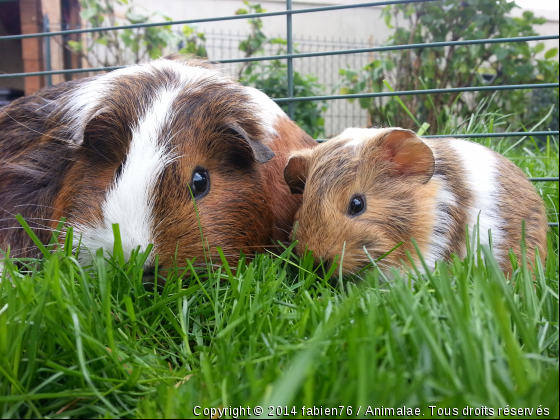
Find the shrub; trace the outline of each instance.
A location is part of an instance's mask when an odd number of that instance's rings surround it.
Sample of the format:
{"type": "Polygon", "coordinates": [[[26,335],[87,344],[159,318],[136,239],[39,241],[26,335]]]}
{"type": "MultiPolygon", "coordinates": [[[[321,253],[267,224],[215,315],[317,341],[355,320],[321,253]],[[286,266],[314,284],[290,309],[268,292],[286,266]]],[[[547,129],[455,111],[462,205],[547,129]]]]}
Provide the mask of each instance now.
{"type": "MultiPolygon", "coordinates": [[[[489,85],[527,84],[558,81],[558,62],[551,59],[557,55],[557,48],[547,51],[542,59],[537,56],[544,50],[544,43],[539,43],[532,48],[526,41],[462,46],[420,48],[382,53],[374,60],[361,69],[341,69],[340,94],[371,92],[382,92],[388,90],[385,81],[396,91],[489,85]]],[[[383,13],[386,25],[394,30],[387,45],[413,44],[476,39],[520,37],[538,35],[532,27],[545,22],[545,18],[536,18],[532,12],[527,11],[519,18],[507,17],[516,6],[515,2],[482,0],[456,1],[446,1],[387,6],[383,13]],[[401,24],[403,17],[407,24],[401,24]]],[[[451,115],[466,117],[472,113],[488,92],[478,92],[473,94],[452,93],[432,95],[407,96],[400,98],[418,121],[427,121],[434,130],[447,122],[451,115]]],[[[493,101],[493,109],[513,114],[527,124],[537,122],[548,113],[550,106],[526,106],[541,97],[538,90],[513,90],[500,92],[493,101]]],[[[413,120],[402,112],[396,98],[359,98],[360,107],[367,110],[373,123],[381,123],[407,127],[413,125],[413,120]]],[[[555,89],[551,103],[558,103],[558,90],[555,89]]]]}

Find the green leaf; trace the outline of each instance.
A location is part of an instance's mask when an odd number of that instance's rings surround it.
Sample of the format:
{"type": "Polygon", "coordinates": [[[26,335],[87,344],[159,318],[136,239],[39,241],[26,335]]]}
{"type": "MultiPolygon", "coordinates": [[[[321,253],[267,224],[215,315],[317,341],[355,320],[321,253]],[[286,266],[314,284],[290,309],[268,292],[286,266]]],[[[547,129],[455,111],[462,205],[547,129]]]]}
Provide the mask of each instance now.
{"type": "Polygon", "coordinates": [[[238,9],[235,13],[236,15],[240,15],[249,14],[247,10],[242,8],[238,9]]]}
{"type": "Polygon", "coordinates": [[[410,4],[406,7],[405,12],[405,17],[408,18],[413,15],[416,11],[416,10],[412,4],[410,4]]]}
{"type": "Polygon", "coordinates": [[[495,50],[496,59],[500,61],[504,59],[508,56],[509,52],[509,50],[502,47],[500,47],[495,50]]]}
{"type": "Polygon", "coordinates": [[[121,38],[124,43],[126,47],[130,47],[130,46],[132,42],[132,40],[130,36],[131,35],[123,34],[122,33],[121,38]]]}
{"type": "Polygon", "coordinates": [[[425,122],[424,122],[420,128],[417,133],[418,136],[422,136],[423,134],[427,132],[427,131],[430,126],[431,125],[425,122]]]}
{"type": "Polygon", "coordinates": [[[94,8],[88,8],[90,9],[85,9],[80,12],[80,15],[83,19],[88,20],[96,16],[97,12],[94,8]]]}
{"type": "Polygon", "coordinates": [[[155,47],[150,49],[149,54],[152,59],[155,59],[161,57],[162,53],[161,49],[159,47],[155,47]]]}
{"type": "Polygon", "coordinates": [[[133,12],[130,10],[125,13],[126,18],[134,24],[139,23],[144,23],[148,21],[148,16],[144,16],[133,12]]]}
{"type": "Polygon", "coordinates": [[[384,60],[383,65],[386,71],[392,71],[394,67],[394,64],[392,60],[384,60]]]}
{"type": "Polygon", "coordinates": [[[70,49],[75,52],[82,52],[82,43],[78,41],[75,41],[69,40],[67,43],[70,49]]]}
{"type": "Polygon", "coordinates": [[[421,20],[423,24],[429,24],[434,21],[434,16],[429,14],[428,14],[421,16],[421,20]]]}
{"type": "Polygon", "coordinates": [[[555,48],[550,49],[546,52],[544,56],[547,60],[554,57],[558,54],[558,48],[555,47],[555,48]]]}
{"type": "MultiPolygon", "coordinates": [[[[418,121],[398,96],[393,97],[395,98],[407,114],[413,119],[416,124],[420,126],[420,124],[418,121]]],[[[390,84],[385,80],[383,80],[383,82],[388,89],[392,92],[394,92],[394,91],[390,84]]]]}
{"type": "Polygon", "coordinates": [[[393,29],[394,27],[391,23],[391,15],[390,13],[386,13],[384,17],[384,19],[385,23],[388,28],[393,29]]]}
{"type": "Polygon", "coordinates": [[[370,107],[371,99],[366,97],[367,98],[359,98],[358,101],[362,109],[367,109],[370,107]]]}
{"type": "Polygon", "coordinates": [[[539,42],[533,49],[534,54],[535,53],[539,53],[543,51],[545,47],[544,43],[543,42],[539,42]]]}
{"type": "Polygon", "coordinates": [[[160,31],[158,35],[159,35],[159,37],[165,45],[164,46],[170,45],[174,43],[175,38],[173,33],[166,31],[160,31]]]}

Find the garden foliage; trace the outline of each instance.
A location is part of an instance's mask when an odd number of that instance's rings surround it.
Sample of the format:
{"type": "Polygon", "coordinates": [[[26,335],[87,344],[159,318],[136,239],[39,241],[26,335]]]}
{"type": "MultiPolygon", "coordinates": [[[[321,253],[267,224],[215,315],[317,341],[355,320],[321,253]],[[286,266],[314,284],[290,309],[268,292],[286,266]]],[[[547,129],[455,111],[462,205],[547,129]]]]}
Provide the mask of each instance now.
{"type": "MultiPolygon", "coordinates": [[[[288,79],[287,64],[280,60],[270,60],[268,61],[246,62],[241,67],[239,71],[239,78],[241,83],[261,90],[272,98],[282,98],[288,95],[288,79]]],[[[307,133],[316,138],[325,136],[323,114],[328,107],[324,101],[306,101],[294,103],[294,119],[307,133]]],[[[281,38],[269,38],[264,34],[262,20],[258,18],[248,19],[251,30],[249,36],[239,44],[239,49],[245,53],[245,57],[251,57],[257,55],[264,55],[266,44],[277,46],[276,55],[286,54],[287,41],[281,38]]],[[[294,97],[323,96],[323,86],[318,83],[318,77],[309,74],[303,75],[295,70],[293,75],[294,91],[294,97]]],[[[251,4],[244,0],[247,9],[238,9],[237,14],[262,13],[266,11],[260,4],[251,4]]],[[[281,108],[288,113],[288,104],[282,103],[281,108]]],[[[298,53],[295,47],[293,53],[298,53]]]]}
{"type": "MultiPolygon", "coordinates": [[[[340,94],[349,94],[369,92],[399,91],[493,85],[510,85],[549,82],[558,82],[557,48],[544,52],[544,44],[540,42],[533,46],[526,42],[509,42],[462,46],[414,48],[406,50],[376,53],[377,57],[361,69],[341,69],[340,94]]],[[[520,37],[538,35],[533,27],[545,22],[545,18],[537,18],[531,11],[525,11],[521,17],[509,17],[510,12],[516,7],[515,1],[499,0],[469,0],[465,1],[445,0],[445,1],[392,5],[386,6],[383,12],[386,25],[394,31],[386,45],[418,44],[449,41],[520,37]]],[[[434,134],[452,117],[466,117],[472,113],[487,93],[462,94],[456,93],[406,96],[399,97],[416,119],[429,123],[434,134]]],[[[558,89],[545,93],[519,89],[500,92],[494,99],[491,110],[514,114],[517,121],[522,121],[527,125],[537,122],[558,102],[558,89]]],[[[403,112],[397,98],[358,98],[361,108],[367,109],[372,125],[386,124],[405,127],[415,127],[413,119],[403,112]]],[[[555,117],[556,127],[558,111],[556,107],[555,117]]]]}
{"type": "MultiPolygon", "coordinates": [[[[74,53],[79,55],[88,62],[90,67],[102,67],[136,64],[163,56],[165,49],[175,51],[179,49],[181,53],[194,56],[206,57],[206,50],[204,44],[205,38],[203,33],[197,31],[189,25],[183,25],[181,33],[174,32],[171,26],[159,26],[107,31],[91,32],[86,34],[82,41],[68,41],[67,47],[74,53]]],[[[98,27],[149,23],[155,18],[159,21],[172,21],[169,17],[154,12],[140,11],[134,7],[131,0],[80,0],[81,11],[80,16],[94,28],[98,27]],[[119,8],[124,9],[124,19],[117,19],[115,11],[119,8]]]]}

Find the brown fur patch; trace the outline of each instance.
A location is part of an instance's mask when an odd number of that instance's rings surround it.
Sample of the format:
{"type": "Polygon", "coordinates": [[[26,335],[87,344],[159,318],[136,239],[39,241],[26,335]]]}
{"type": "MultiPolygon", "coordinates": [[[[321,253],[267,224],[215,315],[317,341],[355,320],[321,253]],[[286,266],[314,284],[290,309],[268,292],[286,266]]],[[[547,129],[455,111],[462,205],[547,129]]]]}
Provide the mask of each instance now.
{"type": "Polygon", "coordinates": [[[272,140],[270,145],[275,153],[275,157],[263,167],[263,175],[266,181],[266,188],[269,193],[271,199],[270,206],[273,212],[274,222],[272,236],[274,242],[278,241],[287,242],[294,222],[295,214],[301,204],[302,199],[301,195],[292,195],[288,187],[285,183],[283,173],[291,152],[308,148],[312,148],[317,146],[317,142],[315,141],[293,122],[286,117],[278,120],[275,128],[278,134],[272,140]]]}
{"type": "Polygon", "coordinates": [[[74,84],[70,82],[43,89],[38,93],[21,98],[0,109],[0,249],[6,251],[11,247],[11,255],[17,257],[35,257],[39,255],[38,249],[13,216],[21,213],[43,244],[47,244],[51,237],[51,228],[57,225],[57,221],[53,221],[53,202],[62,182],[64,173],[74,160],[74,145],[69,142],[64,128],[52,120],[52,114],[55,109],[54,103],[74,84]]]}
{"type": "Polygon", "coordinates": [[[497,158],[499,162],[497,179],[500,185],[499,202],[499,212],[505,223],[503,227],[504,241],[496,246],[503,252],[505,259],[502,269],[509,272],[512,268],[506,254],[512,249],[520,265],[522,234],[522,221],[525,221],[525,242],[529,264],[535,265],[535,249],[538,248],[540,257],[543,265],[547,254],[547,233],[548,227],[545,207],[543,201],[531,183],[520,169],[509,160],[496,153],[497,158]]]}
{"type": "Polygon", "coordinates": [[[455,205],[445,204],[439,204],[439,211],[448,216],[449,220],[449,226],[437,225],[434,226],[434,231],[437,236],[448,238],[449,242],[447,246],[441,246],[441,242],[432,244],[437,248],[441,248],[437,250],[443,260],[449,260],[453,252],[462,258],[466,255],[466,233],[465,228],[469,220],[468,215],[468,208],[473,205],[473,193],[465,182],[467,175],[465,169],[457,157],[456,153],[449,143],[457,140],[452,139],[438,139],[430,140],[426,139],[425,141],[434,151],[436,159],[436,163],[433,181],[437,180],[448,188],[455,201],[455,205]]]}
{"type": "MultiPolygon", "coordinates": [[[[424,140],[433,151],[435,156],[433,175],[428,183],[422,180],[423,168],[429,168],[429,159],[422,158],[420,164],[412,158],[416,152],[424,153],[421,148],[406,149],[403,159],[398,159],[401,136],[393,137],[399,144],[398,148],[387,151],[384,143],[391,129],[371,131],[371,137],[354,141],[343,135],[304,153],[295,153],[305,163],[291,167],[290,178],[306,177],[302,205],[295,217],[299,224],[294,238],[299,242],[295,250],[302,254],[307,249],[313,250],[315,256],[329,264],[344,250],[343,273],[355,272],[369,263],[363,251],[364,245],[373,258],[378,258],[402,241],[402,246],[379,262],[380,268],[397,267],[408,263],[405,252],[410,252],[417,265],[418,261],[410,237],[415,239],[424,257],[449,260],[453,252],[462,258],[466,255],[466,226],[469,222],[469,211],[475,204],[476,193],[468,184],[468,174],[452,143],[454,139],[424,140]],[[363,213],[353,216],[349,211],[349,202],[355,196],[364,196],[367,204],[363,213]],[[302,168],[306,168],[307,174],[299,174],[302,168]]],[[[518,167],[502,156],[493,152],[498,160],[497,181],[499,192],[496,205],[504,222],[502,241],[494,241],[494,247],[506,256],[510,248],[520,255],[521,221],[526,220],[526,240],[529,260],[534,263],[535,247],[539,248],[543,261],[546,254],[546,240],[547,222],[543,202],[518,167]]],[[[504,271],[511,270],[507,257],[500,263],[504,271]]]]}
{"type": "MultiPolygon", "coordinates": [[[[91,119],[85,124],[83,143],[78,145],[71,136],[76,129],[64,113],[64,97],[91,79],[82,79],[49,88],[15,102],[0,112],[0,205],[2,209],[0,225],[0,248],[5,250],[10,246],[22,256],[36,256],[37,250],[15,221],[12,215],[20,212],[28,219],[43,243],[48,243],[53,228],[61,216],[67,217],[67,224],[94,227],[102,222],[104,200],[126,158],[132,137],[131,128],[141,117],[159,89],[173,85],[183,89],[173,104],[174,116],[159,127],[160,137],[171,138],[166,147],[179,158],[164,169],[154,194],[155,251],[160,255],[159,266],[169,267],[175,258],[182,267],[185,259],[196,257],[197,263],[202,263],[206,258],[219,263],[215,247],[221,246],[231,264],[236,264],[240,249],[250,256],[272,243],[271,239],[287,240],[301,197],[292,197],[283,181],[282,174],[288,154],[293,150],[314,146],[315,142],[285,116],[276,121],[277,136],[272,136],[262,127],[256,103],[243,87],[225,78],[210,82],[203,78],[187,86],[180,86],[177,75],[165,67],[150,71],[123,75],[113,79],[108,93],[91,113],[91,119]],[[208,170],[211,188],[208,194],[196,199],[198,217],[188,189],[195,167],[208,170]],[[265,164],[271,155],[269,148],[277,155],[265,164]]],[[[179,61],[186,66],[210,67],[207,63],[179,61]]]]}
{"type": "Polygon", "coordinates": [[[433,209],[429,199],[438,192],[435,186],[406,178],[396,182],[394,162],[387,158],[386,151],[381,145],[386,132],[355,146],[346,145],[347,141],[334,139],[315,148],[309,158],[309,174],[305,187],[303,203],[295,218],[300,222],[296,234],[298,252],[303,253],[306,248],[314,251],[315,256],[331,263],[336,255],[340,255],[344,246],[343,272],[348,273],[354,272],[369,263],[363,251],[364,245],[373,258],[378,258],[401,242],[400,247],[379,263],[381,267],[398,266],[401,260],[407,260],[405,251],[415,253],[410,237],[414,237],[421,249],[427,249],[433,224],[433,209]],[[353,218],[348,212],[350,200],[356,195],[363,195],[366,199],[366,211],[362,214],[353,218]]]}

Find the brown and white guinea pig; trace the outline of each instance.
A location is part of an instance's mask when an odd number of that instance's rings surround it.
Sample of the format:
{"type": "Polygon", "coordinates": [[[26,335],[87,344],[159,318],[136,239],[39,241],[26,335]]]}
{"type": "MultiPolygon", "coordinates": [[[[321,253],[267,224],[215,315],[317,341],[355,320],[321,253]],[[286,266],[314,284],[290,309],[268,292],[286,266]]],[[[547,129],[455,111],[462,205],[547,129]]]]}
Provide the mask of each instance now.
{"type": "MultiPolygon", "coordinates": [[[[160,267],[170,267],[174,258],[184,267],[186,258],[197,257],[197,264],[205,261],[197,211],[205,244],[209,246],[213,262],[220,262],[215,249],[218,245],[233,263],[242,248],[248,256],[276,240],[287,240],[301,197],[293,197],[283,180],[283,171],[290,151],[314,146],[316,142],[288,118],[273,101],[260,91],[236,83],[204,62],[175,59],[159,59],[144,65],[132,66],[90,78],[59,84],[18,100],[0,110],[0,248],[15,257],[36,256],[38,251],[13,216],[21,213],[45,245],[62,216],[73,229],[76,240],[92,252],[101,247],[108,251],[113,249],[112,223],[119,223],[125,257],[139,246],[142,251],[151,243],[155,246],[145,267],[150,268],[157,253],[160,267]]],[[[87,263],[92,254],[82,251],[82,260],[87,263]]]]}
{"type": "Polygon", "coordinates": [[[296,251],[303,254],[306,249],[312,250],[315,257],[330,266],[337,255],[343,255],[343,274],[353,273],[369,264],[363,246],[374,259],[381,257],[402,241],[402,245],[378,263],[381,268],[402,267],[401,260],[407,262],[405,250],[410,251],[417,267],[421,265],[410,238],[414,237],[428,266],[433,269],[437,260],[448,260],[453,252],[463,258],[466,254],[466,225],[471,235],[478,218],[480,244],[489,244],[489,229],[491,233],[493,251],[502,269],[511,272],[508,254],[510,248],[519,256],[522,237],[522,221],[525,220],[527,255],[533,264],[537,246],[543,262],[547,251],[547,218],[542,200],[520,169],[501,155],[479,144],[459,139],[420,139],[414,132],[398,128],[367,129],[352,128],[313,149],[294,152],[285,169],[285,180],[294,194],[303,193],[302,205],[296,214],[297,227],[295,231],[296,251]]]}

